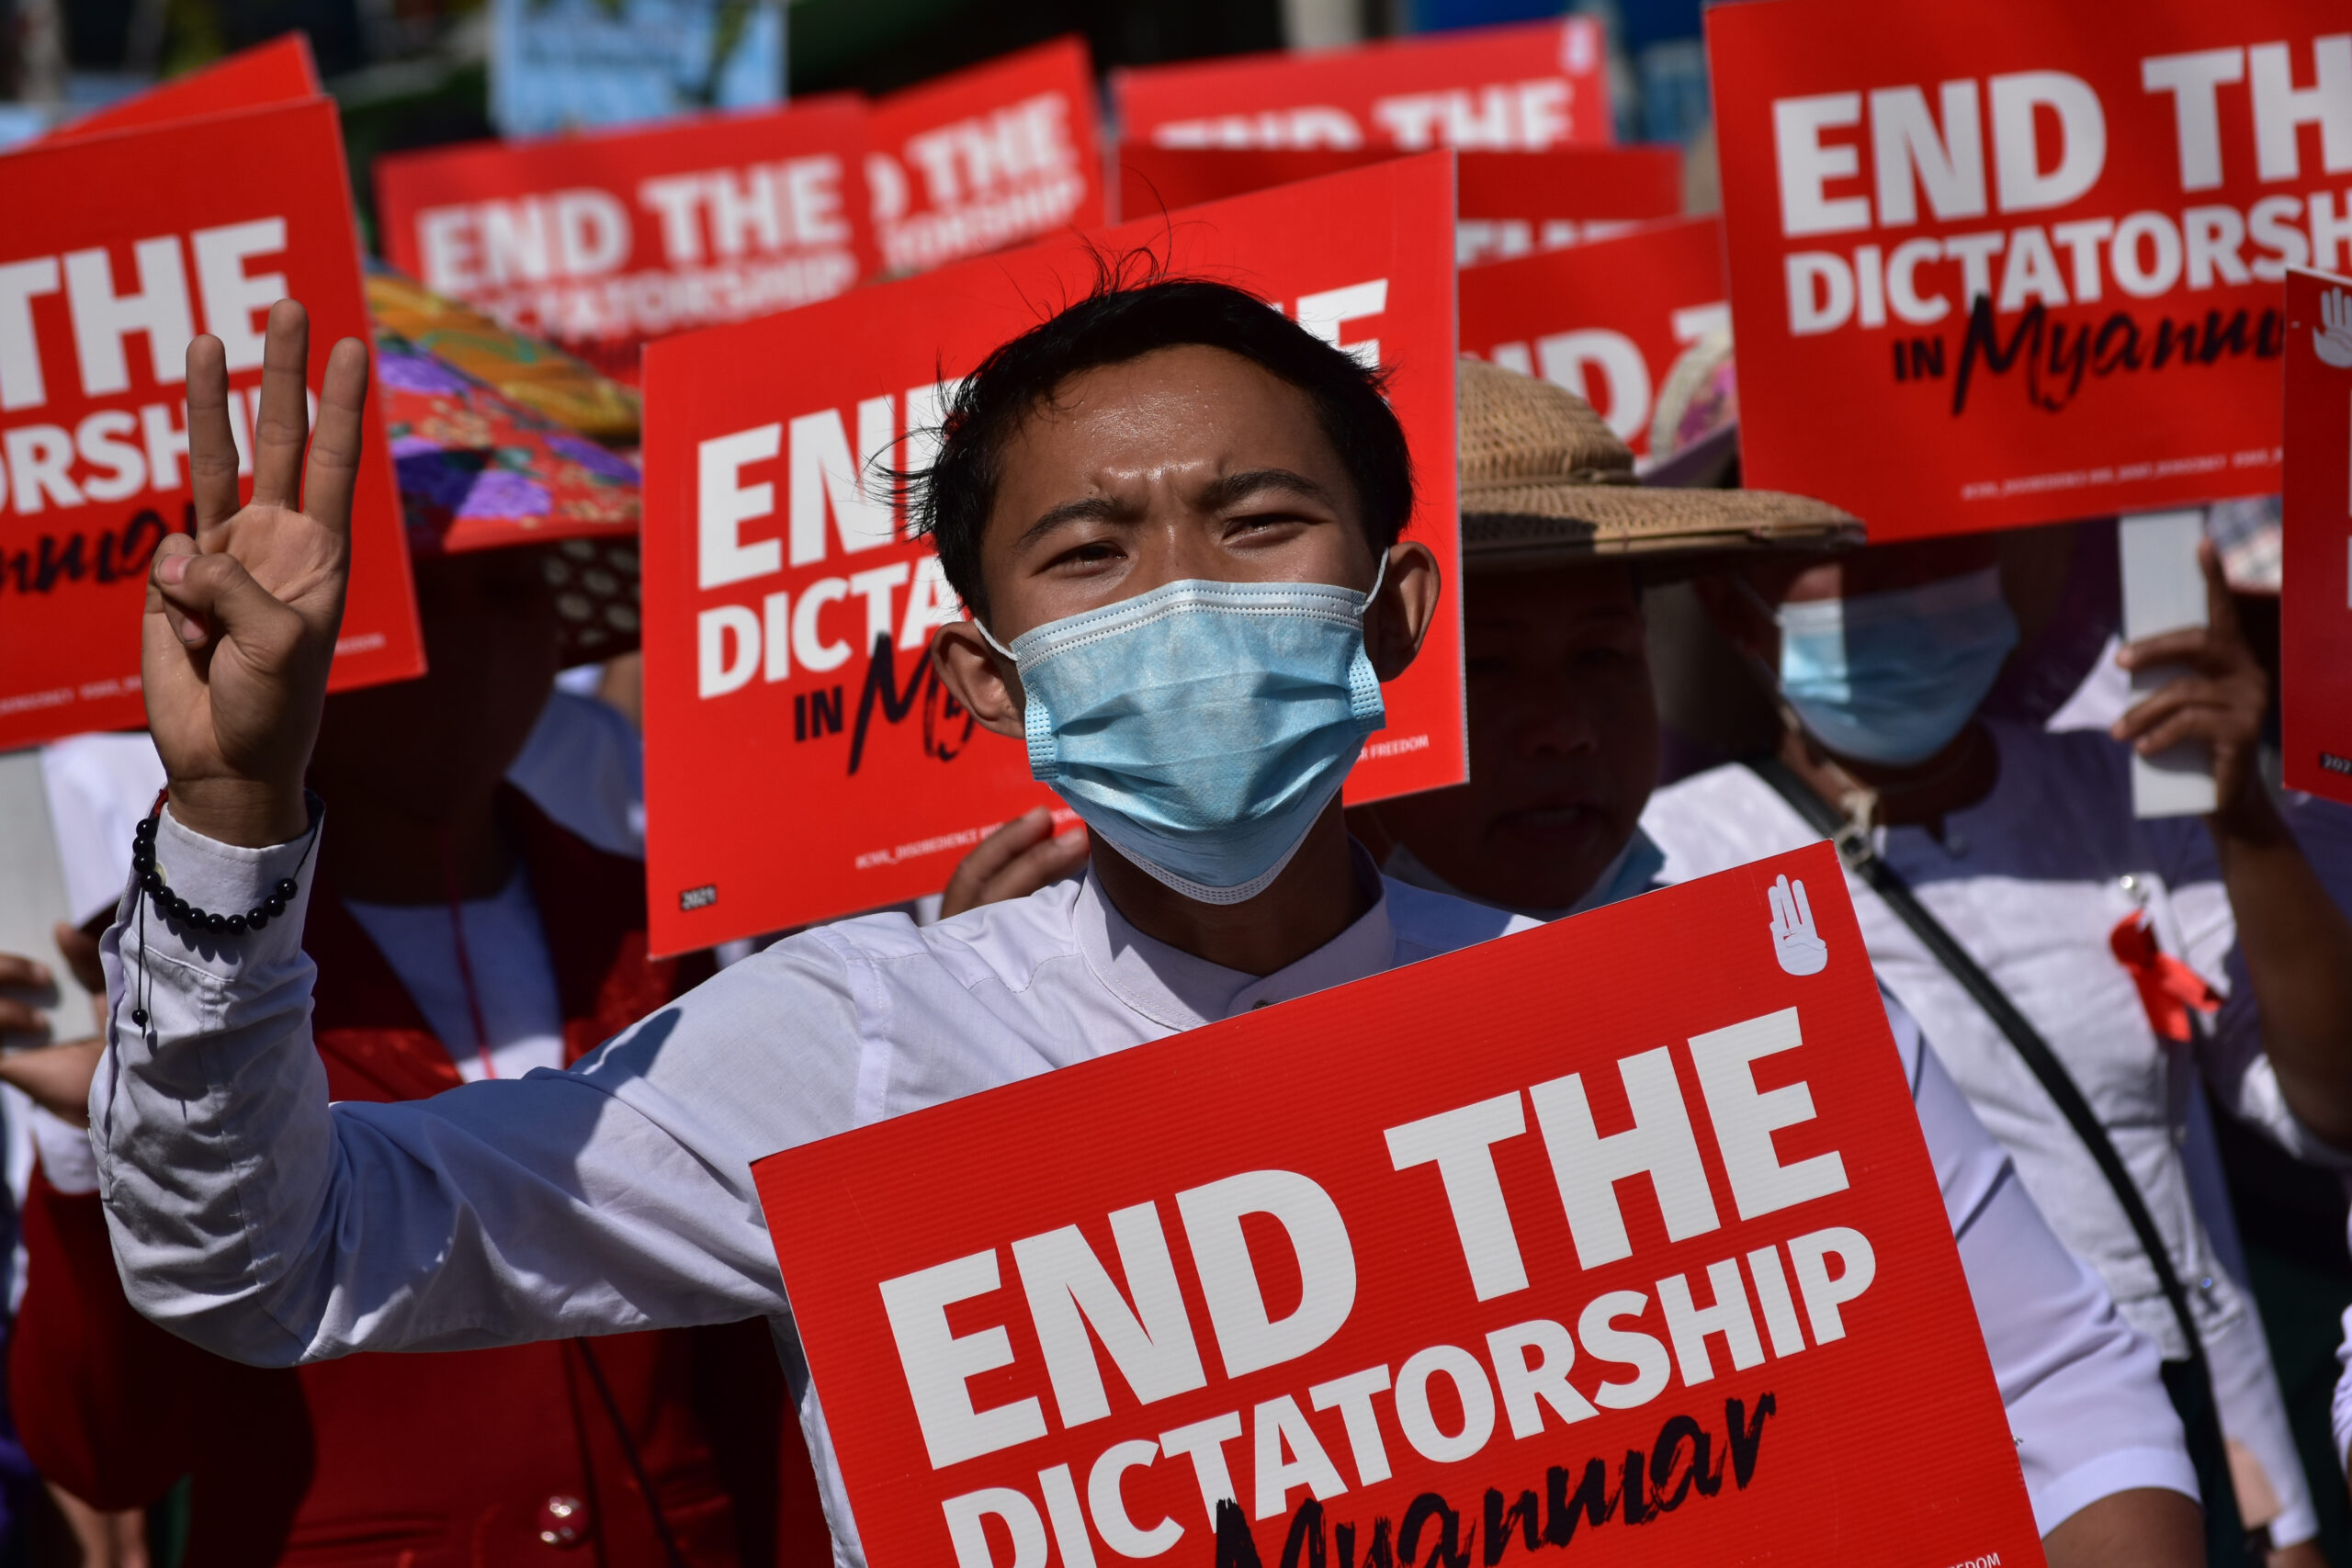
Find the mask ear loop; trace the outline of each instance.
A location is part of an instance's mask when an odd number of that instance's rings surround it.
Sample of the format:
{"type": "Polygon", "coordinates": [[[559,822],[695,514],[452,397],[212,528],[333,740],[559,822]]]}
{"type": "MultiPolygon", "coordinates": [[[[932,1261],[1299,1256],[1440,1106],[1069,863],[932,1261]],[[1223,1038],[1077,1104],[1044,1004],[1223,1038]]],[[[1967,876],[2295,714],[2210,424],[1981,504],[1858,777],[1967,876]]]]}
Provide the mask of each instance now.
{"type": "Polygon", "coordinates": [[[992,649],[1017,667],[1020,660],[1010,649],[997,640],[978,616],[972,616],[970,623],[992,649]]]}

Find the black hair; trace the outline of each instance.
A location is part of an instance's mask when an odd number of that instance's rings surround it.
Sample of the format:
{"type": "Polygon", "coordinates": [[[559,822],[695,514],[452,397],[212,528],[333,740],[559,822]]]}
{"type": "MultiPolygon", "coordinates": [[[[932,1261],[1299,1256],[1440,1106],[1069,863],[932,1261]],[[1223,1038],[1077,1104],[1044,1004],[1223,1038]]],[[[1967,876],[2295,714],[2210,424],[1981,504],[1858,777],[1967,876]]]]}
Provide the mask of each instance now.
{"type": "Polygon", "coordinates": [[[928,468],[899,477],[912,531],[931,536],[950,585],[976,616],[988,615],[980,543],[998,488],[1001,448],[1023,422],[1074,375],[1178,345],[1209,345],[1245,358],[1307,394],[1320,427],[1351,478],[1363,526],[1375,551],[1394,545],[1413,509],[1413,482],[1408,440],[1385,394],[1386,376],[1304,329],[1261,299],[1236,287],[1205,279],[1163,276],[1146,256],[1141,281],[1130,280],[1137,257],[1116,262],[1099,259],[1097,285],[1088,296],[993,350],[955,390],[939,429],[935,458],[928,468]]]}

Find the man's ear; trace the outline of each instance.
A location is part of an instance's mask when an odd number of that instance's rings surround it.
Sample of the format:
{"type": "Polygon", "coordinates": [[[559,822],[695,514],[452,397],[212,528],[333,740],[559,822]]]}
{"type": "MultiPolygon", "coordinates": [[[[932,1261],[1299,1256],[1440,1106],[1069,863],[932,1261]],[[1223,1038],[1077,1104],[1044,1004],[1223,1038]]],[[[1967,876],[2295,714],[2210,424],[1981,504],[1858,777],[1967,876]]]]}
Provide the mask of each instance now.
{"type": "Polygon", "coordinates": [[[988,645],[972,622],[960,620],[943,625],[934,634],[929,653],[935,670],[951,694],[989,731],[1017,739],[1023,737],[1025,701],[1014,666],[988,645]]]}
{"type": "Polygon", "coordinates": [[[1403,542],[1390,548],[1381,592],[1367,608],[1364,626],[1366,649],[1379,681],[1385,682],[1397,679],[1412,663],[1435,617],[1442,591],[1439,564],[1430,549],[1418,542],[1403,542]]]}

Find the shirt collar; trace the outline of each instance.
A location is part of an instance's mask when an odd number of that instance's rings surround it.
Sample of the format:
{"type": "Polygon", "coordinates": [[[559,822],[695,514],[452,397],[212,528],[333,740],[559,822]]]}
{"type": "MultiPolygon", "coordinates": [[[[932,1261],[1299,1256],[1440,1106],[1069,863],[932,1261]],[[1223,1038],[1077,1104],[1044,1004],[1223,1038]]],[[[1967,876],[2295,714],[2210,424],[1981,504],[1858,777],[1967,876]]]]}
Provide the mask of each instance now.
{"type": "Polygon", "coordinates": [[[1382,880],[1367,854],[1351,840],[1351,864],[1358,882],[1374,895],[1371,908],[1330,942],[1272,975],[1257,976],[1211,963],[1153,939],[1133,927],[1102,891],[1091,870],[1085,874],[1071,911],[1080,953],[1098,980],[1130,1009],[1168,1028],[1181,1031],[1381,973],[1395,964],[1396,939],[1382,880]]]}

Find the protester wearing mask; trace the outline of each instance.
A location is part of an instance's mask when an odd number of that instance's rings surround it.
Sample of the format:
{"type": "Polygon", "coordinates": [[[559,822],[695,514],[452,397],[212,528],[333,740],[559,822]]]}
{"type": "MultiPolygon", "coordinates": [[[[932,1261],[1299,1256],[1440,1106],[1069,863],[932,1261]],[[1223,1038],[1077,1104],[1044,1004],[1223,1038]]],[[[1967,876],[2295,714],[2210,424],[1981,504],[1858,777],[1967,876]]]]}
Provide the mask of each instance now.
{"type": "MultiPolygon", "coordinates": [[[[795,1560],[777,1541],[778,1483],[800,1459],[764,1324],[704,1317],[713,1326],[424,1357],[366,1357],[296,1370],[239,1366],[165,1333],[134,1314],[118,1279],[87,1140],[76,1171],[61,1160],[36,1187],[27,1225],[31,1280],[11,1364],[15,1407],[45,1476],[102,1509],[137,1508],[190,1479],[187,1564],[501,1562],[575,1544],[613,1565],[795,1560]]],[[[311,1016],[277,1068],[294,1091],[391,1112],[477,1079],[505,1087],[536,1067],[560,1067],[708,971],[646,956],[642,867],[560,823],[503,778],[548,710],[565,622],[552,578],[573,571],[561,549],[534,544],[417,558],[417,593],[431,673],[327,699],[308,775],[338,803],[342,835],[322,838],[300,872],[307,897],[271,924],[286,956],[319,976],[299,1006],[311,1016]]],[[[269,347],[255,472],[258,501],[229,529],[267,533],[300,458],[301,333],[282,308],[269,347]]],[[[196,441],[199,509],[215,541],[236,497],[233,463],[208,471],[196,441]]],[[[158,735],[175,800],[206,793],[187,770],[186,727],[158,735]]],[[[220,348],[190,352],[198,388],[220,386],[220,348]]],[[[526,1108],[509,1100],[475,1128],[494,1142],[526,1108]]],[[[562,749],[576,760],[598,754],[592,720],[562,749]]],[[[607,840],[619,835],[587,809],[565,814],[607,840]]],[[[337,486],[319,463],[312,469],[312,505],[337,486]]],[[[251,647],[214,648],[211,679],[251,647]]],[[[240,1200],[269,1205],[266,1175],[240,1200]]],[[[349,380],[329,380],[330,400],[355,398],[349,380]]],[[[151,937],[167,918],[151,904],[143,913],[151,937]]]]}
{"type": "MultiPolygon", "coordinates": [[[[1351,818],[1391,877],[1544,920],[1602,906],[1651,888],[1662,857],[1636,825],[1657,773],[1659,729],[1646,650],[1640,578],[1782,542],[1816,539],[1775,498],[1745,491],[1647,494],[1644,509],[1586,479],[1530,486],[1520,476],[1631,472],[1632,456],[1585,403],[1564,389],[1476,361],[1462,363],[1460,394],[1465,632],[1471,783],[1356,810],[1351,818]]],[[[2052,1564],[2197,1562],[2193,1478],[2151,1344],[2120,1318],[2102,1282],[2059,1244],[1900,1006],[1889,1010],[2052,1564]]]]}
{"type": "MultiPolygon", "coordinates": [[[[2315,1520],[2259,1323],[2192,1204],[2192,1163],[2214,1159],[2206,1092],[2301,1156],[2341,1164],[2352,1141],[2352,934],[2275,812],[2255,765],[2266,691],[2208,549],[2211,625],[2126,648],[2125,666],[2188,668],[2102,734],[2056,732],[1977,715],[2018,637],[1988,537],[1877,546],[1844,558],[1751,563],[1698,586],[1724,636],[1773,681],[1788,720],[1776,760],[1717,768],[1657,793],[1642,818],[1673,883],[1812,841],[1841,817],[1850,850],[1870,849],[2054,1055],[2107,1134],[2153,1222],[2199,1332],[2247,1522],[2267,1527],[2276,1562],[2316,1562],[2315,1520]],[[2203,823],[2133,817],[2125,742],[2152,752],[2191,739],[2211,745],[2222,807],[2203,823]]],[[[1849,880],[1879,975],[1914,1014],[2061,1238],[2102,1274],[2127,1318],[2159,1345],[2183,1383],[2189,1343],[2116,1190],[1989,1007],[1849,858],[1849,880]]]]}
{"type": "MultiPolygon", "coordinates": [[[[266,378],[254,503],[241,513],[216,480],[198,491],[199,533],[158,560],[144,634],[151,727],[172,777],[146,883],[107,939],[113,1040],[91,1100],[99,1166],[124,1279],[142,1312],[218,1353],[265,1365],[324,1360],[358,1348],[462,1348],[766,1315],[789,1350],[792,1325],[750,1177],[751,1162],[780,1148],[1475,942],[1514,925],[1491,910],[1385,883],[1350,848],[1336,794],[1380,707],[1379,683],[1409,665],[1439,596],[1430,552],[1396,537],[1411,506],[1409,455],[1374,375],[1247,294],[1214,283],[1168,282],[1090,298],[1006,345],[962,383],[918,517],[932,527],[953,585],[986,625],[944,627],[934,655],[955,695],[998,734],[1020,737],[1098,836],[1087,878],[921,931],[898,915],[815,928],[740,964],[565,1072],[467,1085],[427,1100],[328,1105],[308,1018],[314,972],[289,932],[315,897],[304,846],[323,827],[301,789],[346,569],[345,532],[366,368],[357,345],[339,345],[323,388],[302,513],[293,511],[302,394],[290,370],[266,378]],[[286,916],[257,931],[200,935],[174,909],[246,910],[291,879],[286,916]],[[1101,744],[1070,725],[1091,713],[1101,744]],[[1080,624],[1107,636],[1073,647],[1080,624]]],[[[217,345],[198,339],[190,367],[194,471],[232,471],[217,345]]],[[[804,1406],[838,1530],[847,1521],[812,1398],[804,1406]]],[[[299,310],[277,307],[272,365],[299,361],[299,310]]]]}

